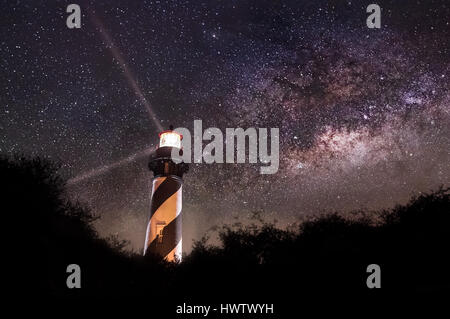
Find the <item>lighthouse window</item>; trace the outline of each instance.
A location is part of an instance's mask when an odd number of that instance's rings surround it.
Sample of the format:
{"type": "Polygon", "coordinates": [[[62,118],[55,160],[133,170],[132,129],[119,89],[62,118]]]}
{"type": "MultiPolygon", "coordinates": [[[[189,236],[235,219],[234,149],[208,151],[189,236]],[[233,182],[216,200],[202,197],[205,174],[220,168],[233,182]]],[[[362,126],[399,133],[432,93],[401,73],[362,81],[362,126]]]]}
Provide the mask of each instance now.
{"type": "Polygon", "coordinates": [[[163,239],[163,230],[166,224],[164,223],[158,223],[156,226],[156,231],[158,243],[162,243],[163,239]]]}

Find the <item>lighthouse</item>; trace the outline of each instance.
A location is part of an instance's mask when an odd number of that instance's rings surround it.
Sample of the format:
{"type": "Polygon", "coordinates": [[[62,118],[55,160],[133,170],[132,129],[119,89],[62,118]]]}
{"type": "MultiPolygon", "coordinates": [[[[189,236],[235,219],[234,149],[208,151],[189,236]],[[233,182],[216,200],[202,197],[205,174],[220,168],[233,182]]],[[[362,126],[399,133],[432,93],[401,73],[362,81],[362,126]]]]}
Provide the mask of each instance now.
{"type": "Polygon", "coordinates": [[[169,261],[180,262],[182,255],[182,192],[183,174],[188,171],[188,164],[178,161],[173,161],[173,154],[178,154],[182,155],[181,143],[182,135],[174,131],[171,125],[169,130],[164,131],[159,134],[159,146],[151,156],[148,167],[153,173],[150,210],[149,219],[147,225],[144,247],[144,255],[149,254],[156,254],[169,261]]]}

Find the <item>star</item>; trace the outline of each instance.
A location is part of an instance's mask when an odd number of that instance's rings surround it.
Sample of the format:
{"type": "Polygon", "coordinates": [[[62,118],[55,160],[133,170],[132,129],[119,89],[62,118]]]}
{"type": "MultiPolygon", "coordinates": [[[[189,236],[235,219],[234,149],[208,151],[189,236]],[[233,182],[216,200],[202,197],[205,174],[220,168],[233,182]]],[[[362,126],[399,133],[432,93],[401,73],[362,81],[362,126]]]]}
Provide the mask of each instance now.
{"type": "Polygon", "coordinates": [[[252,212],[261,211],[263,218],[276,214],[281,227],[304,217],[326,211],[377,210],[404,203],[412,196],[448,184],[450,179],[449,152],[450,102],[448,83],[450,59],[448,29],[449,8],[445,0],[420,3],[377,2],[387,15],[380,30],[365,29],[366,9],[349,1],[329,7],[313,2],[278,3],[241,1],[173,2],[129,2],[114,6],[108,1],[96,1],[87,5],[80,4],[83,13],[81,30],[66,28],[64,8],[45,2],[35,6],[8,1],[1,9],[0,20],[7,22],[1,30],[0,67],[2,77],[0,123],[0,149],[3,154],[23,153],[32,156],[45,156],[62,164],[60,172],[68,181],[68,196],[87,204],[100,218],[94,226],[103,237],[113,234],[130,242],[129,249],[141,250],[148,211],[152,175],[147,168],[148,157],[158,144],[158,133],[170,125],[192,129],[194,120],[202,119],[209,128],[280,128],[280,167],[277,174],[261,176],[255,164],[194,164],[183,178],[184,249],[188,253],[193,239],[200,239],[210,227],[229,222],[234,215],[245,221],[252,212]]]}

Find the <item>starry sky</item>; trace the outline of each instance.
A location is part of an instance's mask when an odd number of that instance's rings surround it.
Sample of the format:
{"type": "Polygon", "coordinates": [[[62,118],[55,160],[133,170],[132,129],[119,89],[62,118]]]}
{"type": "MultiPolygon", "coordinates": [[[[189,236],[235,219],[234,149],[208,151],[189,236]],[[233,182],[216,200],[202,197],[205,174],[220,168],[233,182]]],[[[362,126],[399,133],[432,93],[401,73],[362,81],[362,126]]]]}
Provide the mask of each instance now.
{"type": "Polygon", "coordinates": [[[129,249],[140,251],[143,246],[152,176],[147,168],[148,156],[158,142],[157,133],[170,125],[192,129],[194,120],[201,119],[204,127],[278,127],[280,131],[280,170],[274,175],[259,175],[259,164],[192,164],[183,187],[183,250],[189,253],[193,240],[210,233],[213,226],[246,221],[256,212],[283,227],[321,213],[335,211],[346,213],[356,210],[373,211],[404,203],[414,195],[450,185],[450,3],[445,0],[340,1],[268,0],[184,1],[6,1],[1,1],[0,20],[0,153],[5,154],[19,153],[44,156],[61,163],[61,175],[66,178],[69,196],[89,206],[100,218],[94,225],[102,236],[114,235],[130,242],[129,249]],[[66,7],[74,2],[80,5],[82,14],[81,29],[68,29],[66,7]],[[368,29],[366,7],[375,2],[382,8],[381,29],[368,29]]]}

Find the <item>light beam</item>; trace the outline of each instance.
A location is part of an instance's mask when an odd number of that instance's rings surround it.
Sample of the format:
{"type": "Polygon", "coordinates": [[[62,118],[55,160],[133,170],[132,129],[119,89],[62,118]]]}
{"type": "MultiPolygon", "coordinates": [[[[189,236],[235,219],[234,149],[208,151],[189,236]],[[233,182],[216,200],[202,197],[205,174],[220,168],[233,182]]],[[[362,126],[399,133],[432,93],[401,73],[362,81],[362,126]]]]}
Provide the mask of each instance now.
{"type": "Polygon", "coordinates": [[[133,90],[136,95],[145,107],[148,113],[150,118],[154,123],[157,127],[159,131],[164,130],[154,111],[151,105],[145,97],[141,89],[134,78],[133,74],[128,67],[118,48],[115,45],[111,37],[107,31],[104,27],[100,19],[93,15],[91,15],[91,19],[100,32],[99,32],[104,41],[107,45],[111,52],[113,56],[119,63],[130,86],[133,90]]]}
{"type": "Polygon", "coordinates": [[[67,181],[67,185],[73,185],[83,181],[90,178],[104,174],[108,172],[113,169],[132,162],[141,158],[145,156],[148,156],[154,152],[157,147],[153,146],[133,154],[127,157],[110,164],[104,165],[86,172],[72,178],[67,181]]]}
{"type": "MultiPolygon", "coordinates": [[[[128,83],[136,95],[145,107],[148,113],[150,118],[157,127],[159,131],[163,131],[163,128],[154,111],[153,110],[151,105],[145,97],[135,79],[132,73],[128,67],[118,48],[114,44],[111,37],[104,27],[100,19],[93,15],[91,15],[91,19],[95,25],[99,29],[99,33],[110,50],[113,56],[118,62],[123,71],[128,83]]],[[[104,165],[81,174],[72,178],[67,181],[67,185],[73,185],[90,178],[101,175],[117,167],[127,164],[145,156],[150,155],[157,147],[151,147],[133,154],[125,158],[110,164],[104,165]]]]}

